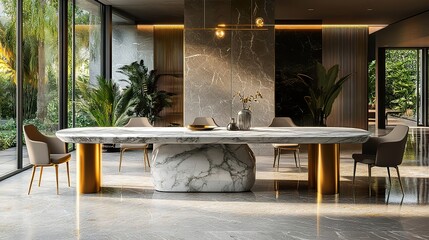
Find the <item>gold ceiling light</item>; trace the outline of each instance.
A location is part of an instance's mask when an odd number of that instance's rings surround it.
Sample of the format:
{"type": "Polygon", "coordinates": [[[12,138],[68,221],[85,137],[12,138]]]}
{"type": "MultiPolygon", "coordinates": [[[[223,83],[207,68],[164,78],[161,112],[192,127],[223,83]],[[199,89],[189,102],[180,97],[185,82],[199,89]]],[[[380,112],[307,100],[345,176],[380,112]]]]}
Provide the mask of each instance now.
{"type": "Polygon", "coordinates": [[[263,27],[264,25],[264,19],[261,17],[259,17],[255,19],[255,25],[258,27],[263,27]]]}
{"type": "Polygon", "coordinates": [[[219,39],[223,39],[225,35],[225,31],[221,29],[217,29],[215,32],[216,37],[219,39]]]}

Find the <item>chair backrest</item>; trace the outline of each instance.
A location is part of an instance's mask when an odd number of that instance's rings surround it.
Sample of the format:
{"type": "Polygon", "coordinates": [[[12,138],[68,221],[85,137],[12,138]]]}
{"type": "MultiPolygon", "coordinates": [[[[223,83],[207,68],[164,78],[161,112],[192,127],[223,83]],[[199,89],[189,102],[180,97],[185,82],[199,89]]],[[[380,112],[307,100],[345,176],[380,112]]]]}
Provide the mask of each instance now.
{"type": "Polygon", "coordinates": [[[28,137],[28,139],[34,141],[46,142],[46,136],[41,133],[40,132],[37,128],[36,126],[29,124],[31,125],[26,125],[23,127],[24,133],[26,139],[26,141],[28,137]]]}
{"type": "Polygon", "coordinates": [[[288,117],[275,117],[272,121],[272,123],[268,126],[271,127],[297,127],[297,125],[295,125],[292,119],[288,117]]]}
{"type": "Polygon", "coordinates": [[[214,126],[218,126],[213,118],[209,117],[196,117],[193,122],[192,125],[201,125],[214,126]]]}
{"type": "Polygon", "coordinates": [[[153,127],[149,122],[147,118],[145,117],[133,117],[135,118],[130,118],[129,121],[124,127],[153,127]]]}
{"type": "Polygon", "coordinates": [[[49,156],[49,150],[46,141],[47,143],[47,137],[38,131],[38,129],[33,125],[25,125],[23,128],[26,146],[29,159],[30,163],[35,165],[44,164],[49,164],[50,161],[49,156]],[[46,145],[44,146],[37,142],[41,142],[46,143],[46,145]]]}
{"type": "Polygon", "coordinates": [[[400,165],[402,162],[406,144],[407,140],[408,133],[409,127],[402,125],[397,125],[390,133],[385,136],[381,137],[377,147],[377,153],[375,165],[385,167],[394,167],[400,165]]]}

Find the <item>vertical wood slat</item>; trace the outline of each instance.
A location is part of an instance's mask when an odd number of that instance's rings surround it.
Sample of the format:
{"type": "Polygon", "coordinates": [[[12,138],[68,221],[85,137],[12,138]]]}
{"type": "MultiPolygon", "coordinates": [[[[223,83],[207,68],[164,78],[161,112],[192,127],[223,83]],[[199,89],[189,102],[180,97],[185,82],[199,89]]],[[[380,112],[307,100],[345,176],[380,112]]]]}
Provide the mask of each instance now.
{"type": "Polygon", "coordinates": [[[154,26],[154,69],[156,69],[158,74],[167,75],[159,77],[158,84],[158,89],[173,93],[175,94],[172,97],[173,103],[173,107],[166,108],[160,113],[161,119],[156,121],[155,126],[168,126],[172,123],[176,123],[183,127],[183,27],[179,26],[154,26]]]}
{"type": "Polygon", "coordinates": [[[368,27],[322,27],[322,43],[323,49],[322,53],[323,65],[328,68],[338,63],[340,68],[339,75],[341,77],[351,73],[351,77],[346,81],[340,94],[334,103],[331,114],[327,120],[327,126],[353,127],[367,129],[368,125],[367,114],[368,114],[367,85],[368,65],[367,61],[368,49],[368,27]]]}

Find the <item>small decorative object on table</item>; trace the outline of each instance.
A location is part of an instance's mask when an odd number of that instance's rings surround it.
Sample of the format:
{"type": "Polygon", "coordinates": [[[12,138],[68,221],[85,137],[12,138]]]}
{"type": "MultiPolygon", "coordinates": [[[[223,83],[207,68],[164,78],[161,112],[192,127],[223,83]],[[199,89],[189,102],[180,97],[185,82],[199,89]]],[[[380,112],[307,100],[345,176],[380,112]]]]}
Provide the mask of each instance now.
{"type": "Polygon", "coordinates": [[[231,118],[231,120],[229,124],[227,126],[227,130],[232,131],[234,131],[239,130],[239,129],[235,120],[235,118],[231,118]]]}
{"type": "Polygon", "coordinates": [[[239,92],[237,92],[235,96],[239,96],[240,100],[241,101],[243,105],[243,109],[239,111],[238,116],[238,128],[241,130],[246,130],[250,129],[251,125],[251,116],[252,112],[250,111],[251,103],[254,102],[258,102],[257,98],[262,98],[262,95],[258,90],[255,95],[249,95],[247,96],[243,95],[239,92]]]}

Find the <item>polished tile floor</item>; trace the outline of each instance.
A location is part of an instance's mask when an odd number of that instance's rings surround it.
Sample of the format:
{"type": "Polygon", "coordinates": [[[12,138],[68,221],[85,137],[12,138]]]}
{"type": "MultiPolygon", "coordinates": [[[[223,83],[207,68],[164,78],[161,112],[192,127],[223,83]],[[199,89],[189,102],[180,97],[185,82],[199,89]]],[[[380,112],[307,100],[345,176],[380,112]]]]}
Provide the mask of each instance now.
{"type": "Polygon", "coordinates": [[[295,168],[292,156],[283,154],[280,169],[272,168],[272,156],[257,156],[257,181],[251,192],[239,193],[161,193],[154,190],[151,181],[150,173],[144,170],[141,152],[127,152],[124,159],[122,172],[118,173],[119,153],[103,153],[103,188],[100,194],[76,195],[75,182],[75,160],[72,161],[72,187],[68,188],[64,165],[60,167],[60,195],[56,195],[55,186],[54,169],[45,169],[41,187],[37,187],[37,174],[31,195],[26,195],[31,172],[27,171],[0,182],[0,239],[266,239],[429,239],[429,202],[428,130],[424,128],[412,128],[410,132],[405,159],[400,168],[402,180],[405,188],[405,194],[403,198],[396,176],[392,180],[392,186],[389,186],[385,169],[377,168],[373,169],[373,181],[370,189],[367,182],[367,168],[363,165],[358,166],[356,188],[351,184],[353,163],[351,157],[354,150],[344,149],[341,155],[341,193],[333,196],[319,196],[313,191],[307,189],[307,161],[305,153],[301,154],[303,168],[301,173],[295,168]]]}

